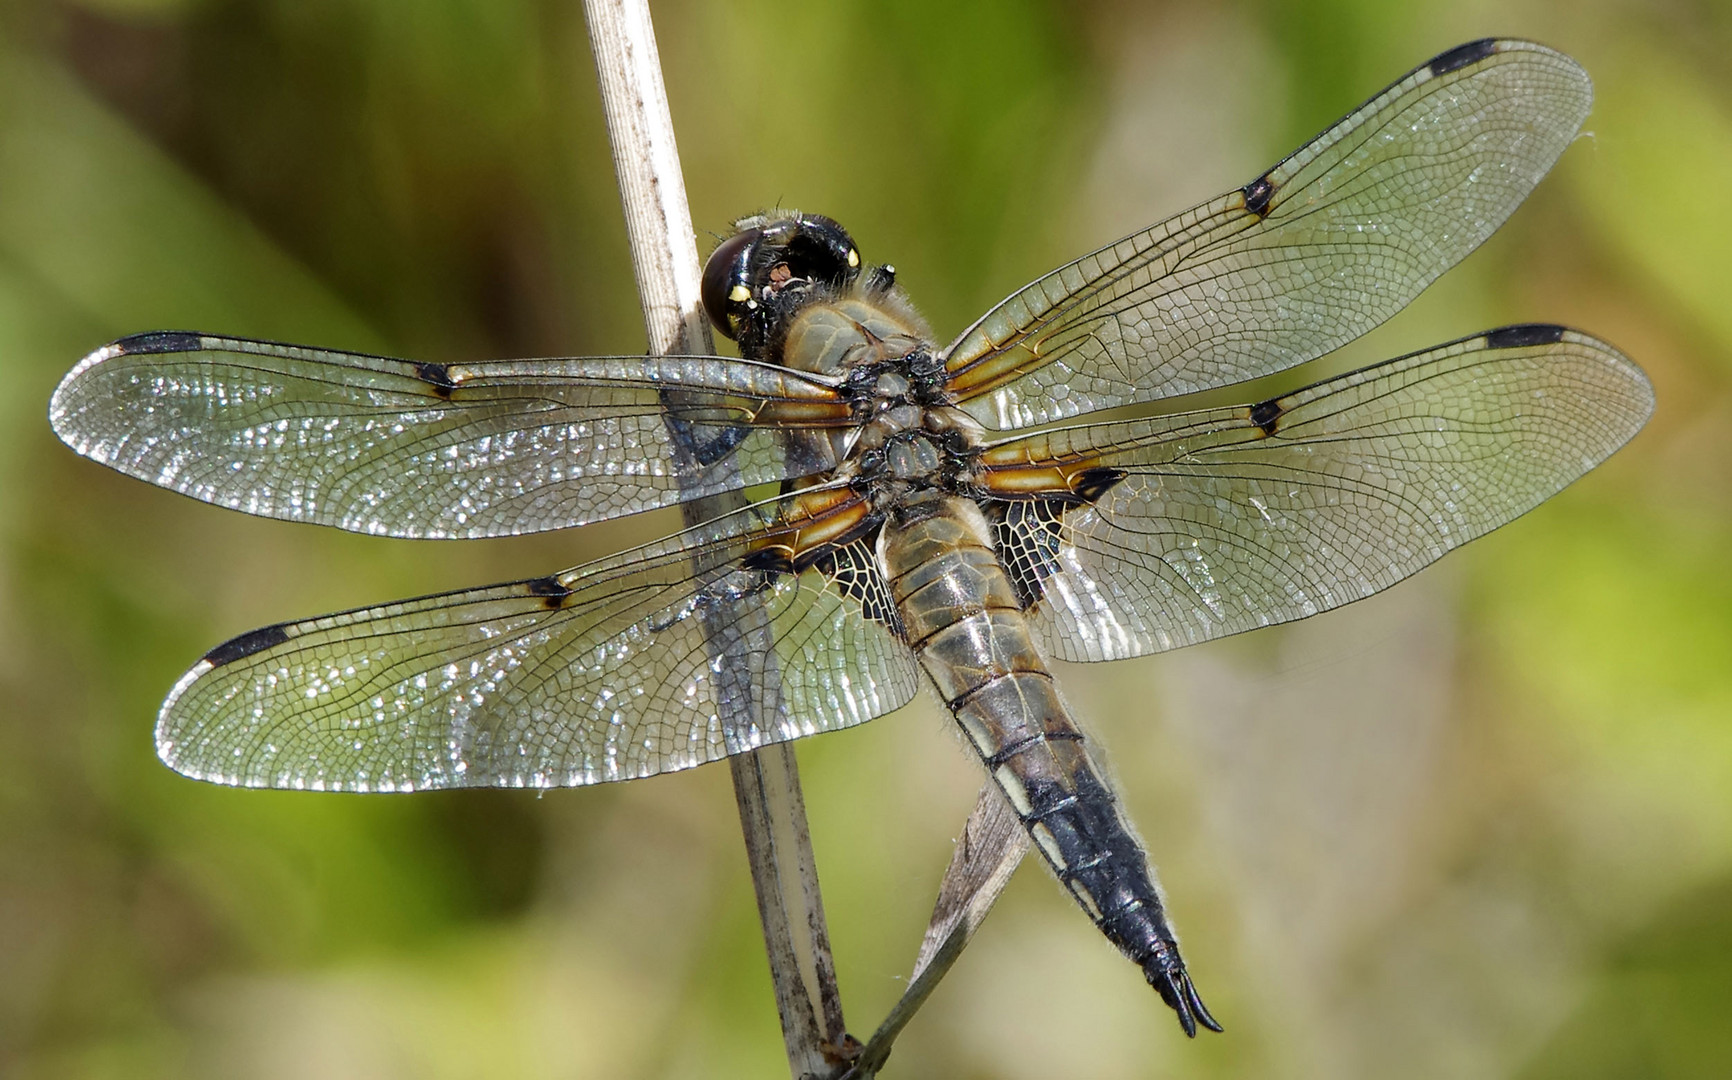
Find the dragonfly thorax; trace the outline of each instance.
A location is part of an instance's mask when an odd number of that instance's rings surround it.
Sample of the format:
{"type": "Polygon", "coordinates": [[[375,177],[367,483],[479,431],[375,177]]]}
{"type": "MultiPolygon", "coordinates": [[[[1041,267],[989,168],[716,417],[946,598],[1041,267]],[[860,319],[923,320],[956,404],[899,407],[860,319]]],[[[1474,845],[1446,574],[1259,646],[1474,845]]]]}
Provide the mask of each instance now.
{"type": "Polygon", "coordinates": [[[861,428],[841,471],[880,500],[892,501],[918,490],[937,489],[952,493],[963,493],[974,486],[982,434],[978,424],[961,411],[949,406],[924,406],[902,403],[885,408],[861,428]]]}
{"type": "Polygon", "coordinates": [[[915,488],[940,488],[954,492],[972,475],[984,431],[971,417],[951,405],[944,386],[944,366],[924,343],[902,348],[864,333],[866,340],[852,349],[842,388],[859,426],[850,439],[843,468],[880,497],[915,488]]]}

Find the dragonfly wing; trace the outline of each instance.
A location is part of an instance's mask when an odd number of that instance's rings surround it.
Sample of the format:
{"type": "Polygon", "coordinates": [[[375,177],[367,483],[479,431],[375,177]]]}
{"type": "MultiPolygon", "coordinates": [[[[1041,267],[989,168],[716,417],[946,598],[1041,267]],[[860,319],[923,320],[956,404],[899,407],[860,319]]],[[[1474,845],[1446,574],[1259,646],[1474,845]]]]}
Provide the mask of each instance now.
{"type": "Polygon", "coordinates": [[[815,429],[849,416],[830,385],[785,369],[719,357],[585,357],[443,365],[182,332],[157,332],[123,339],[87,357],[62,382],[51,403],[50,418],[59,436],[80,453],[139,478],[215,504],[275,518],[332,525],[358,532],[407,537],[467,538],[519,534],[578,525],[754,484],[813,474],[834,466],[830,441],[815,429]]]}
{"type": "Polygon", "coordinates": [[[1172,396],[1260,377],[1315,358],[1358,337],[1396,313],[1499,226],[1550,168],[1578,131],[1591,103],[1591,82],[1573,59],[1524,40],[1486,40],[1451,50],[1408,74],[1250,184],[1065,265],[1009,296],[959,337],[945,353],[952,391],[980,422],[1000,430],[1060,420],[1090,411],[1172,396]]]}
{"type": "Polygon", "coordinates": [[[1556,326],[1519,326],[1496,330],[1363,369],[1256,405],[1060,429],[995,445],[987,451],[987,485],[1004,487],[1011,474],[1043,470],[1070,475],[1076,496],[996,504],[1001,551],[1022,591],[1039,644],[1067,660],[1107,660],[1159,651],[1310,615],[1371,595],[1537,505],[1603,460],[1638,432],[1653,408],[1652,388],[1641,370],[1606,343],[1556,326]]]}
{"type": "Polygon", "coordinates": [[[243,786],[373,791],[485,786],[524,787],[577,786],[683,769],[766,744],[857,724],[906,703],[918,688],[918,666],[899,636],[874,556],[859,543],[840,545],[805,570],[754,557],[767,518],[760,505],[631,551],[542,578],[421,598],[254,630],[212,650],[181,679],[162,707],[157,730],[158,753],[175,770],[202,779],[243,786]]]}

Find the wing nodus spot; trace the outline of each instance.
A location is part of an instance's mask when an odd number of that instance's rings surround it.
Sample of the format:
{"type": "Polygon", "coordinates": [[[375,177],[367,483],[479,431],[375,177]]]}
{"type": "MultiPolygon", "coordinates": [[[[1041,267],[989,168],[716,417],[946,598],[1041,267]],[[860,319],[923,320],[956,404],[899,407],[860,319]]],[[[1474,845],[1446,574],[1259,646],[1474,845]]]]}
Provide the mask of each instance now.
{"type": "Polygon", "coordinates": [[[1253,406],[1249,413],[1249,418],[1263,433],[1267,437],[1275,435],[1279,428],[1280,419],[1284,412],[1277,399],[1268,399],[1253,406]]]}
{"type": "Polygon", "coordinates": [[[533,579],[525,583],[528,592],[532,595],[541,597],[546,608],[557,610],[564,606],[564,601],[573,594],[574,590],[566,586],[555,576],[533,579]]]}
{"type": "Polygon", "coordinates": [[[259,653],[288,641],[289,637],[284,624],[276,624],[242,634],[216,646],[204,655],[203,660],[216,668],[259,653]]]}
{"type": "Polygon", "coordinates": [[[153,331],[123,337],[114,343],[121,355],[135,355],[195,352],[201,350],[202,340],[200,333],[185,331],[153,331]]]}
{"type": "Polygon", "coordinates": [[[414,368],[417,377],[434,388],[440,397],[450,399],[458,384],[451,378],[447,365],[435,363],[415,363],[414,368]]]}
{"type": "Polygon", "coordinates": [[[1266,218],[1271,209],[1272,200],[1277,190],[1277,185],[1265,174],[1242,188],[1246,209],[1261,218],[1266,218]]]}
{"type": "Polygon", "coordinates": [[[1441,76],[1468,66],[1498,51],[1498,43],[1496,39],[1486,38],[1463,44],[1436,56],[1429,62],[1428,67],[1433,76],[1441,76]]]}
{"type": "Polygon", "coordinates": [[[1560,341],[1565,328],[1554,324],[1520,324],[1493,330],[1484,335],[1486,348],[1502,349],[1554,344],[1560,341]]]}

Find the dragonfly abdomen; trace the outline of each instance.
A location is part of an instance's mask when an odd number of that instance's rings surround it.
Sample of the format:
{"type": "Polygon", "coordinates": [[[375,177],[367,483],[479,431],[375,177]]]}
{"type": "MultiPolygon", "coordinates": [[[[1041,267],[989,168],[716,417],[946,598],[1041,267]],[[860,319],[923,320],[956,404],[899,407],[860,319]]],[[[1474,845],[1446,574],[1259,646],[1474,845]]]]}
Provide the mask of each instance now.
{"type": "Polygon", "coordinates": [[[1122,816],[1110,786],[1088,752],[1084,734],[1070,716],[1031,636],[1012,587],[991,544],[991,527],[973,500],[934,494],[897,509],[881,535],[881,558],[910,644],[972,746],[1018,814],[1043,857],[1104,934],[1138,965],[1192,1034],[1197,1020],[1216,1028],[1190,984],[1146,854],[1122,816]]]}

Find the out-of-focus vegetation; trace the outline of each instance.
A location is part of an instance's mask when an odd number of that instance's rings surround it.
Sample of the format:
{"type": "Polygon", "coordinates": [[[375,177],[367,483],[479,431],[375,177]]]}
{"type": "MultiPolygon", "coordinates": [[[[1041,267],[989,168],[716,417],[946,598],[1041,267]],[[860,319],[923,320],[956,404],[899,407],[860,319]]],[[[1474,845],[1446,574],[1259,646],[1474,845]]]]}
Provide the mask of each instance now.
{"type": "MultiPolygon", "coordinates": [[[[1398,74],[1445,47],[1493,32],[1536,37],[1580,58],[1599,83],[1590,132],[1488,247],[1331,369],[1513,320],[1572,322],[1616,341],[1653,374],[1660,410],[1632,447],[1538,512],[1379,599],[1303,624],[1151,660],[1061,672],[1080,715],[1094,719],[1167,883],[1194,972],[1229,1034],[1187,1044],[1160,1003],[1039,869],[1028,866],[890,1063],[899,1076],[1717,1077],[1732,1075],[1732,478],[1732,221],[1723,204],[1732,151],[1732,10],[1710,0],[1548,0],[1423,4],[1346,0],[1217,3],[668,3],[655,6],[670,95],[700,230],[776,202],[839,216],[873,258],[889,260],[944,337],[993,299],[1059,260],[1246,179],[1398,74]]],[[[116,477],[59,446],[43,418],[53,383],[85,351],[124,332],[182,326],[437,359],[641,349],[642,335],[579,5],[549,0],[9,0],[0,7],[0,959],[0,1074],[24,1078],[464,1078],[778,1075],[784,1065],[725,769],[588,791],[351,797],[228,791],[174,777],[153,758],[154,706],[195,656],[231,634],[278,619],[573,565],[661,525],[644,521],[512,542],[415,545],[247,519],[116,477]]],[[[864,1035],[899,992],[944,861],[980,779],[934,705],[800,747],[847,1008],[864,1035]]]]}

